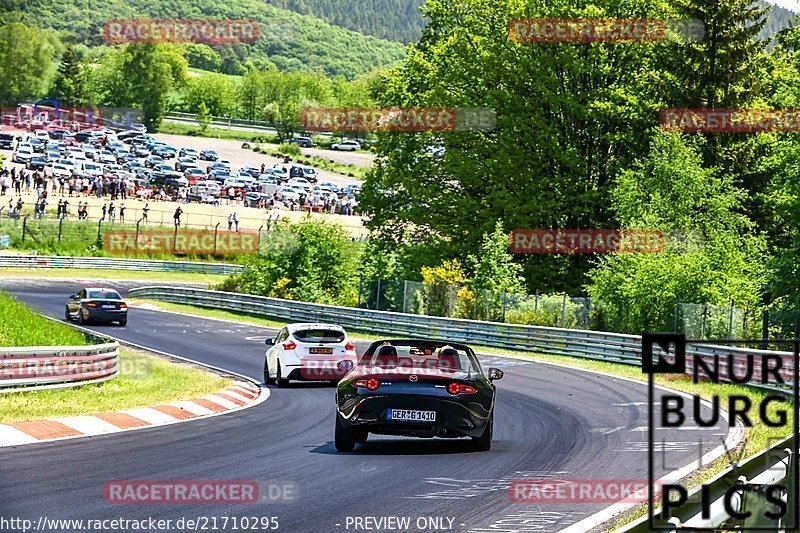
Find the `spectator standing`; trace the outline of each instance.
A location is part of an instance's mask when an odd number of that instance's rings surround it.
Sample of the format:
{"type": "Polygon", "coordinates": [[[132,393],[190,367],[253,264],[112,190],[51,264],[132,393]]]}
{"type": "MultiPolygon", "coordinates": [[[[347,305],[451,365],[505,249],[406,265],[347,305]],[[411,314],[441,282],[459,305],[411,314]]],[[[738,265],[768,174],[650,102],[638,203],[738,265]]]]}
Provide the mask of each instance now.
{"type": "Polygon", "coordinates": [[[236,232],[239,232],[239,221],[237,213],[234,212],[232,215],[233,215],[233,221],[235,225],[235,228],[236,232]]]}
{"type": "Polygon", "coordinates": [[[112,201],[109,205],[108,211],[109,219],[110,222],[113,223],[115,222],[116,212],[116,207],[115,207],[113,202],[112,201]]]}
{"type": "Polygon", "coordinates": [[[230,213],[228,217],[228,230],[229,232],[232,231],[233,221],[233,213],[230,213]]]}
{"type": "Polygon", "coordinates": [[[146,203],[142,211],[142,221],[146,223],[147,223],[148,219],[149,207],[149,203],[146,203]]]}
{"type": "Polygon", "coordinates": [[[120,205],[120,209],[119,213],[120,217],[120,222],[124,224],[125,220],[125,206],[124,202],[120,205]]]}
{"type": "Polygon", "coordinates": [[[107,205],[104,203],[102,207],[102,215],[100,221],[100,222],[104,222],[106,218],[107,212],[107,205]]]}
{"type": "Polygon", "coordinates": [[[180,226],[181,222],[182,209],[178,206],[175,211],[173,218],[174,218],[175,226],[178,227],[180,226]]]}

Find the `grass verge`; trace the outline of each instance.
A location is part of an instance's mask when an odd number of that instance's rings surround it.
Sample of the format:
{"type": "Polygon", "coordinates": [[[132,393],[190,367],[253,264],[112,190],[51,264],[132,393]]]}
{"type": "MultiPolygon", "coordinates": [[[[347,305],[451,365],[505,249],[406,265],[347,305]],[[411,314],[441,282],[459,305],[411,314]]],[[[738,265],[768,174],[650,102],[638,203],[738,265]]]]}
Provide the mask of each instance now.
{"type": "MultiPolygon", "coordinates": [[[[185,400],[219,391],[230,384],[231,380],[204,370],[170,362],[162,358],[149,355],[144,352],[121,348],[120,355],[121,374],[116,378],[105,382],[64,389],[46,390],[0,394],[0,423],[9,423],[56,417],[65,417],[131,409],[180,400],[185,400]]],[[[66,327],[42,318],[51,328],[57,326],[66,327]]]]}
{"type": "Polygon", "coordinates": [[[191,283],[214,284],[222,282],[227,276],[219,274],[187,273],[181,272],[162,272],[127,270],[110,270],[67,268],[36,269],[16,268],[0,268],[0,278],[75,278],[116,280],[140,280],[154,283],[163,282],[180,282],[191,283]]]}
{"type": "MultiPolygon", "coordinates": [[[[10,296],[4,293],[0,293],[0,347],[48,346],[52,345],[71,346],[89,345],[84,334],[63,324],[54,323],[36,313],[10,296]]],[[[3,410],[0,406],[0,414],[3,410]]]]}

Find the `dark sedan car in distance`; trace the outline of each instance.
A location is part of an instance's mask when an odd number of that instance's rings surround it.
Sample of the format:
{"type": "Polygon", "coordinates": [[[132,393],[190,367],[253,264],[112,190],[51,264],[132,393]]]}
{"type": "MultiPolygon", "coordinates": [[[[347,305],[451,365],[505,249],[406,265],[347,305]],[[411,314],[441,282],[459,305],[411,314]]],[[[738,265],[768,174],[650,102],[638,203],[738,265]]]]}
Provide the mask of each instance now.
{"type": "Polygon", "coordinates": [[[218,153],[213,150],[202,150],[199,154],[199,159],[209,161],[217,161],[219,158],[218,153]]]}
{"type": "Polygon", "coordinates": [[[485,376],[474,353],[468,346],[441,340],[378,340],[370,346],[356,365],[338,382],[336,397],[335,448],[340,451],[352,451],[357,443],[366,442],[369,433],[376,434],[430,438],[434,437],[451,438],[470,437],[477,450],[488,451],[491,447],[496,389],[492,381],[502,379],[503,371],[491,367],[485,376]]]}
{"type": "Polygon", "coordinates": [[[108,323],[118,322],[121,327],[127,325],[127,316],[128,306],[116,290],[108,288],[85,288],[75,294],[71,295],[65,307],[65,320],[77,319],[79,325],[92,321],[108,323]]]}

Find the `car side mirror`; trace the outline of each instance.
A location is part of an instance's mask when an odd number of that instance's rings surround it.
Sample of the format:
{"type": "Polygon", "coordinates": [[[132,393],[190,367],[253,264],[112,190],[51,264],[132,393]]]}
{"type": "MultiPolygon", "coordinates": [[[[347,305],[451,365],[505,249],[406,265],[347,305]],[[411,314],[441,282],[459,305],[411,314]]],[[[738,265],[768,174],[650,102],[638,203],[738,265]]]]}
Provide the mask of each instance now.
{"type": "Polygon", "coordinates": [[[491,367],[493,368],[489,368],[489,380],[491,381],[503,379],[502,378],[504,374],[505,373],[501,370],[496,368],[491,367]]]}
{"type": "Polygon", "coordinates": [[[270,346],[274,346],[275,344],[275,339],[273,338],[269,338],[265,339],[265,345],[270,346]]]}

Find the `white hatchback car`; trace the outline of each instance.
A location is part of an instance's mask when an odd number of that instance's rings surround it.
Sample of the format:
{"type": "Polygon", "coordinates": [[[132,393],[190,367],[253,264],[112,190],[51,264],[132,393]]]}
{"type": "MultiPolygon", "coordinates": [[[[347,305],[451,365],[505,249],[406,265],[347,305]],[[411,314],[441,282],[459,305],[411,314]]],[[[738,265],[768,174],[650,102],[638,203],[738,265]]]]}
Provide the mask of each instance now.
{"type": "Polygon", "coordinates": [[[338,382],[342,376],[355,366],[357,356],[354,344],[350,340],[344,328],[338,325],[318,323],[296,323],[285,325],[274,339],[269,338],[264,342],[269,348],[265,353],[264,380],[265,384],[275,384],[279,387],[285,387],[290,380],[338,382]]]}

